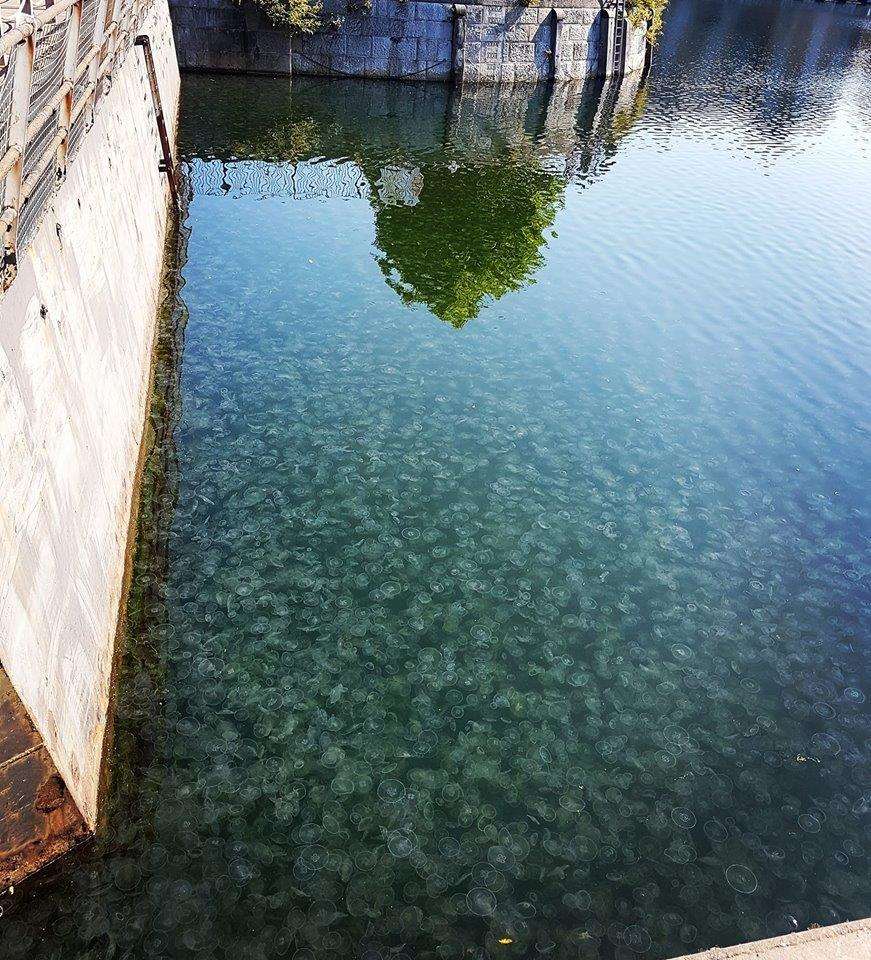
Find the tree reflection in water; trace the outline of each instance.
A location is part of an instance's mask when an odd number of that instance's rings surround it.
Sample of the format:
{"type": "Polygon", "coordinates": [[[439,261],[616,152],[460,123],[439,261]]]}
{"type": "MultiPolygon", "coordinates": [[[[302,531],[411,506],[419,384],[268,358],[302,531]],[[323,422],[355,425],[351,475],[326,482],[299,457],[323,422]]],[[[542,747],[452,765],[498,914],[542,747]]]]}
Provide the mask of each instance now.
{"type": "MultiPolygon", "coordinates": [[[[239,190],[317,199],[338,194],[368,196],[374,212],[376,258],[387,282],[407,304],[424,304],[436,317],[459,328],[478,315],[483,305],[532,283],[543,260],[542,251],[570,180],[585,181],[605,169],[618,144],[644,109],[644,88],[637,74],[616,85],[603,83],[469,88],[457,92],[442,85],[413,89],[388,83],[356,84],[308,79],[295,81],[290,98],[283,82],[242,84],[238,102],[224,103],[229,115],[195,131],[185,146],[199,193],[208,192],[207,175],[214,175],[214,160],[222,161],[220,191],[239,190]],[[424,142],[404,143],[407,130],[425,130],[424,142]],[[271,119],[261,129],[247,122],[252,114],[271,119]],[[215,129],[229,132],[224,146],[212,142],[215,129]],[[348,164],[321,163],[323,157],[348,157],[348,164]],[[244,134],[236,134],[234,117],[244,121],[244,134]],[[353,109],[363,97],[369,101],[363,109],[353,109]]],[[[195,80],[187,94],[195,99],[198,93],[195,80]]]]}
{"type": "Polygon", "coordinates": [[[540,250],[560,204],[564,188],[562,179],[540,169],[533,151],[507,147],[491,162],[470,162],[464,157],[421,170],[422,189],[412,202],[384,202],[378,194],[373,196],[376,212],[376,245],[382,250],[378,260],[387,281],[406,303],[423,303],[439,318],[459,328],[476,316],[486,298],[496,299],[531,282],[543,259],[540,250]]]}

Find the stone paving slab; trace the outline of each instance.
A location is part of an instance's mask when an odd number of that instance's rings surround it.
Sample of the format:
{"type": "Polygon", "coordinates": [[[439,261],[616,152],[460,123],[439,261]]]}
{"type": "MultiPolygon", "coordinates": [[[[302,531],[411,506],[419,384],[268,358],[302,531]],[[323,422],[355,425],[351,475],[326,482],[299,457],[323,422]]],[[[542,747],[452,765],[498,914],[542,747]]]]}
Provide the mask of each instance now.
{"type": "Polygon", "coordinates": [[[871,960],[871,918],[831,926],[812,929],[793,934],[730,947],[716,947],[701,953],[687,955],[675,960],[871,960]]]}

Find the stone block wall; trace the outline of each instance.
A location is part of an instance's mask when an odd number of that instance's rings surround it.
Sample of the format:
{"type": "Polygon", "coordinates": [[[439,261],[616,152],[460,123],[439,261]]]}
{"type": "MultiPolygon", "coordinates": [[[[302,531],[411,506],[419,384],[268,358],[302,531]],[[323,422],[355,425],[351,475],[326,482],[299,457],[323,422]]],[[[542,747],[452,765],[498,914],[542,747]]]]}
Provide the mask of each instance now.
{"type": "Polygon", "coordinates": [[[324,13],[344,19],[339,29],[309,37],[300,36],[293,39],[293,72],[301,74],[394,78],[447,79],[451,76],[453,59],[453,10],[450,4],[409,0],[373,0],[370,12],[348,12],[345,0],[325,0],[324,13]]]}
{"type": "Polygon", "coordinates": [[[463,79],[475,82],[534,82],[552,77],[556,79],[580,79],[601,73],[600,27],[603,20],[598,0],[591,0],[586,4],[567,8],[543,6],[468,5],[466,14],[463,79]]]}
{"type": "MultiPolygon", "coordinates": [[[[312,36],[295,36],[276,28],[251,4],[238,5],[234,0],[170,0],[181,68],[238,72],[494,82],[533,82],[545,79],[577,79],[606,74],[609,19],[600,0],[560,0],[559,6],[505,3],[500,0],[483,0],[463,5],[413,0],[373,0],[370,11],[349,9],[347,0],[324,0],[325,15],[339,19],[341,24],[312,36]]],[[[630,28],[626,67],[628,73],[644,66],[644,31],[630,28]]]]}
{"type": "Polygon", "coordinates": [[[546,79],[551,75],[555,22],[553,10],[549,7],[518,7],[467,5],[465,16],[465,34],[462,57],[463,65],[462,75],[464,80],[475,82],[494,82],[535,81],[546,79]]]}
{"type": "Polygon", "coordinates": [[[290,36],[287,30],[277,28],[253,5],[242,6],[230,0],[170,0],[170,4],[176,48],[181,69],[290,75],[292,69],[290,36]]]}

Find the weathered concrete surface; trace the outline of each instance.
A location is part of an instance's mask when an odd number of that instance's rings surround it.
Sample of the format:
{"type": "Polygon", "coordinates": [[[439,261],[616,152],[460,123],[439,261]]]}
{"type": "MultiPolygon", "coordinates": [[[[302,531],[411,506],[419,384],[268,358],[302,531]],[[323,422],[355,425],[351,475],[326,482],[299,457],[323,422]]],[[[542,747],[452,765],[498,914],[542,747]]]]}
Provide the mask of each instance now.
{"type": "MultiPolygon", "coordinates": [[[[580,79],[608,73],[608,17],[598,0],[565,0],[537,5],[487,0],[465,4],[461,25],[454,4],[413,0],[372,0],[371,10],[363,11],[349,0],[324,0],[324,14],[341,21],[339,27],[310,36],[295,36],[274,26],[254,4],[238,4],[232,0],[170,0],[180,64],[183,69],[357,77],[434,79],[476,82],[534,82],[550,79],[580,79]]],[[[643,69],[645,56],[644,30],[630,28],[627,47],[627,72],[643,69]]]]}
{"type": "Polygon", "coordinates": [[[15,885],[86,840],[90,833],[44,745],[4,671],[0,668],[0,811],[0,890],[15,885]]]}
{"type": "Polygon", "coordinates": [[[871,960],[871,919],[857,921],[818,928],[784,936],[726,948],[718,947],[699,953],[683,957],[676,960],[871,960]]]}
{"type": "MultiPolygon", "coordinates": [[[[130,49],[113,72],[110,90],[100,99],[93,128],[84,134],[67,174],[19,264],[18,277],[0,304],[0,659],[89,827],[96,824],[101,765],[133,492],[146,406],[168,204],[166,177],[158,168],[160,150],[149,86],[141,51],[130,49]]],[[[180,85],[166,0],[154,0],[139,30],[151,37],[165,113],[173,133],[180,85]]]]}

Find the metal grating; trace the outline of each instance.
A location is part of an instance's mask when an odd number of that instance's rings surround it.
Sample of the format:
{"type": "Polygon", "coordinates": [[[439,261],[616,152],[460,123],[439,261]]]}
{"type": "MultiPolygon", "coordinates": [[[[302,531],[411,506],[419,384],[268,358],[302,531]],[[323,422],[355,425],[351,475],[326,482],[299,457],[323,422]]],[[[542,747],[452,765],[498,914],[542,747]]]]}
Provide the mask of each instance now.
{"type": "Polygon", "coordinates": [[[23,168],[23,180],[26,181],[33,171],[57,132],[58,113],[55,109],[49,116],[26,146],[23,168]]]}
{"type": "Polygon", "coordinates": [[[82,11],[79,34],[76,63],[80,64],[89,52],[91,47],[96,23],[98,0],[83,0],[82,11]]]}
{"type": "Polygon", "coordinates": [[[82,135],[85,129],[85,113],[83,110],[72,124],[68,140],[68,161],[71,160],[77,151],[81,141],[82,135]]]}
{"type": "MultiPolygon", "coordinates": [[[[30,242],[53,195],[59,176],[55,153],[60,107],[56,105],[26,139],[22,168],[22,186],[30,186],[30,194],[26,198],[17,180],[13,181],[10,205],[12,229],[6,236],[12,238],[12,247],[6,250],[2,280],[4,290],[14,278],[14,255],[15,244],[21,250],[30,242]],[[33,178],[38,168],[42,168],[38,178],[33,178]]],[[[29,127],[45,113],[48,105],[57,98],[63,79],[67,39],[74,14],[68,9],[55,21],[44,22],[44,11],[37,13],[33,71],[27,70],[27,118],[29,127]]],[[[77,64],[81,65],[88,56],[95,55],[94,67],[98,73],[111,70],[112,64],[107,63],[107,53],[111,50],[113,60],[123,57],[129,49],[136,31],[136,0],[107,0],[105,23],[120,22],[117,36],[97,53],[94,43],[100,0],[81,0],[82,5],[76,54],[77,64]]],[[[23,64],[16,59],[24,48],[20,40],[10,51],[5,64],[0,61],[0,156],[6,154],[8,147],[16,63],[20,68],[23,64]]],[[[92,70],[86,70],[73,89],[73,109],[79,112],[69,132],[67,143],[67,160],[71,159],[78,151],[87,126],[87,120],[105,92],[104,85],[99,82],[87,110],[82,110],[92,70]]],[[[0,194],[5,193],[9,180],[0,184],[0,194]]]]}
{"type": "Polygon", "coordinates": [[[8,142],[12,100],[13,81],[15,68],[15,60],[19,47],[15,47],[10,53],[0,81],[0,156],[4,155],[9,146],[8,142]]]}
{"type": "Polygon", "coordinates": [[[58,21],[50,23],[38,32],[36,40],[36,47],[28,118],[31,122],[41,111],[56,93],[63,80],[66,35],[69,16],[58,21]]]}
{"type": "Polygon", "coordinates": [[[115,13],[116,6],[117,4],[117,0],[107,0],[106,8],[106,12],[104,24],[104,29],[109,27],[115,18],[116,20],[115,13]]]}
{"type": "Polygon", "coordinates": [[[20,214],[18,233],[18,242],[20,250],[25,248],[34,235],[53,192],[56,177],[55,164],[50,164],[38,184],[35,190],[22,207],[20,214]]]}
{"type": "Polygon", "coordinates": [[[75,83],[73,90],[73,101],[74,107],[79,104],[90,81],[90,80],[87,70],[83,77],[75,83]]]}

